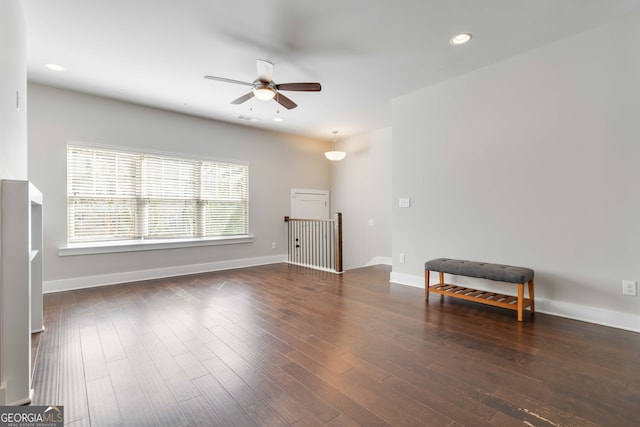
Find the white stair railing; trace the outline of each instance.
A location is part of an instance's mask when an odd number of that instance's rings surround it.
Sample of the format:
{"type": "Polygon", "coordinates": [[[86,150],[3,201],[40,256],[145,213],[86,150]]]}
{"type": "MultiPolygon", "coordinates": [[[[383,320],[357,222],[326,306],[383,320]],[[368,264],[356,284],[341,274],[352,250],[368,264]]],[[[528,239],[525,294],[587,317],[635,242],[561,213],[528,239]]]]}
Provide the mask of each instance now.
{"type": "Polygon", "coordinates": [[[331,272],[342,273],[342,213],[336,213],[334,219],[309,219],[284,217],[288,225],[288,263],[331,272]]]}

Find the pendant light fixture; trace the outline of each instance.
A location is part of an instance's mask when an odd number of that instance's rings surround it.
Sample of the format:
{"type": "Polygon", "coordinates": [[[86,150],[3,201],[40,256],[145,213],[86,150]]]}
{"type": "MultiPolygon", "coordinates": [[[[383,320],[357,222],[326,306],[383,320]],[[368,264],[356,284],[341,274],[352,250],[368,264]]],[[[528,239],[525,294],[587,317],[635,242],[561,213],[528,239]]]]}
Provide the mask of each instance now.
{"type": "Polygon", "coordinates": [[[333,149],[334,150],[325,152],[324,154],[327,159],[331,161],[338,161],[343,160],[346,156],[347,153],[344,151],[337,151],[336,148],[336,140],[338,131],[332,131],[333,135],[334,135],[333,144],[333,149]]]}

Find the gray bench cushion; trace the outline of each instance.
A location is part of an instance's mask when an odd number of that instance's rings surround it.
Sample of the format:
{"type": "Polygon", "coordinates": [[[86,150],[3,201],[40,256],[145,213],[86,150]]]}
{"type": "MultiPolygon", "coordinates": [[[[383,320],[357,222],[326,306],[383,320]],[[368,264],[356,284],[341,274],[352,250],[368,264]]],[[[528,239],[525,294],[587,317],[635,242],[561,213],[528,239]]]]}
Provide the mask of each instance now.
{"type": "Polygon", "coordinates": [[[440,272],[457,275],[481,278],[490,280],[524,284],[533,279],[534,275],[534,271],[528,268],[462,260],[443,258],[439,258],[425,262],[425,270],[440,272]]]}

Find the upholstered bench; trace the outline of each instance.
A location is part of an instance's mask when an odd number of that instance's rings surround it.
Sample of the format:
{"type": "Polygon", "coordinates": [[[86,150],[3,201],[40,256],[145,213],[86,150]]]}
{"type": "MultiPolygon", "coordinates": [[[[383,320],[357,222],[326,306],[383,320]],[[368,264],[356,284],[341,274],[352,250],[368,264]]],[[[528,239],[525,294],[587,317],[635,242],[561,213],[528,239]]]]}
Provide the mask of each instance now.
{"type": "Polygon", "coordinates": [[[441,294],[441,300],[445,295],[453,297],[509,309],[517,310],[518,321],[522,321],[524,309],[529,306],[530,313],[535,313],[534,298],[534,271],[528,268],[479,262],[442,258],[438,258],[425,263],[425,297],[428,302],[430,292],[441,294]],[[473,289],[444,282],[444,273],[461,276],[471,277],[518,284],[518,296],[513,296],[473,289]],[[439,272],[439,284],[430,285],[430,271],[439,272]],[[524,283],[528,283],[528,298],[524,297],[524,283]]]}

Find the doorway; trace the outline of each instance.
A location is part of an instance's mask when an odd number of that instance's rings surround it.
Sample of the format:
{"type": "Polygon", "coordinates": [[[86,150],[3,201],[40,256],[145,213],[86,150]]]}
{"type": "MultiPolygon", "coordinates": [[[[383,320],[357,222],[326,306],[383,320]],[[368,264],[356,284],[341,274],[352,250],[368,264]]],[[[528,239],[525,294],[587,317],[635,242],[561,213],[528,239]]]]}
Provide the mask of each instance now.
{"type": "Polygon", "coordinates": [[[329,218],[329,190],[323,190],[297,189],[291,189],[291,212],[290,214],[292,218],[319,219],[325,219],[329,218]]]}

